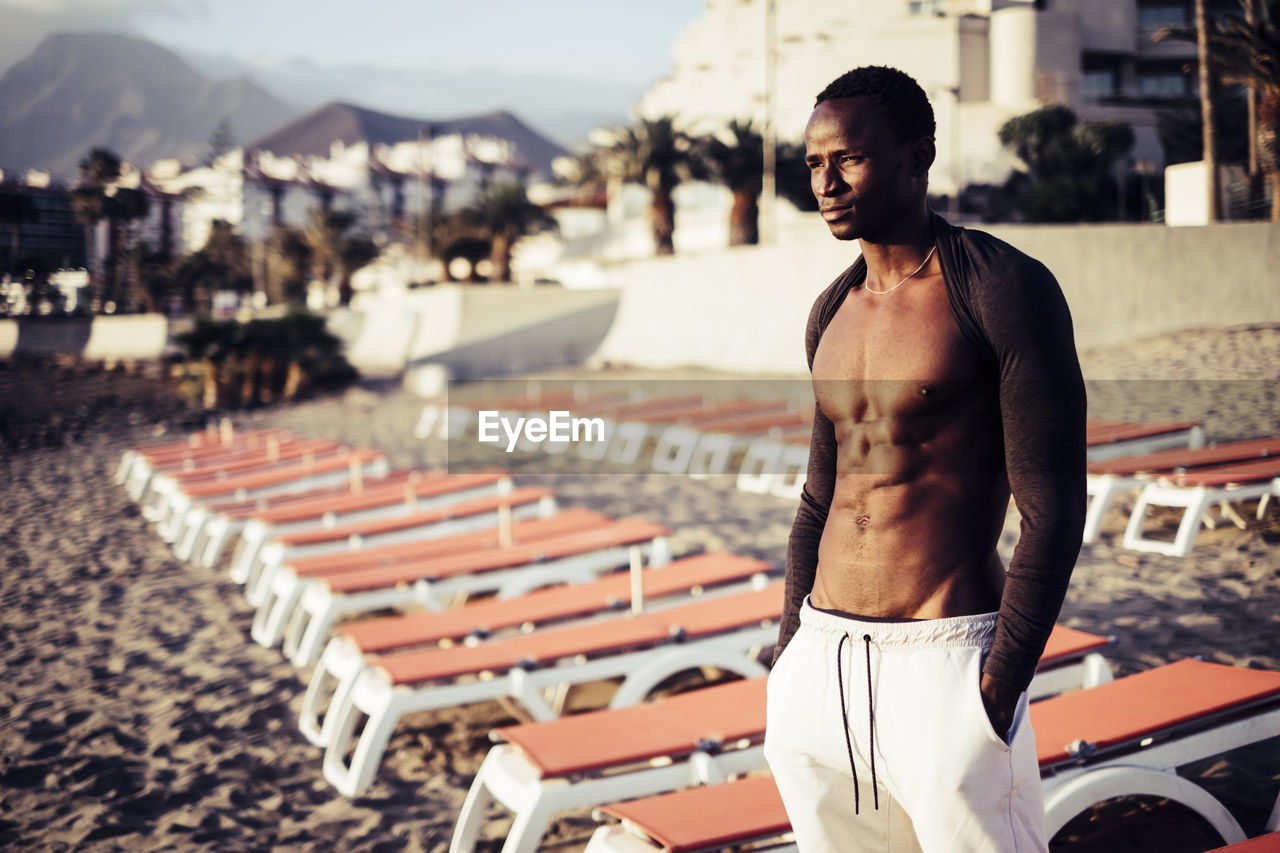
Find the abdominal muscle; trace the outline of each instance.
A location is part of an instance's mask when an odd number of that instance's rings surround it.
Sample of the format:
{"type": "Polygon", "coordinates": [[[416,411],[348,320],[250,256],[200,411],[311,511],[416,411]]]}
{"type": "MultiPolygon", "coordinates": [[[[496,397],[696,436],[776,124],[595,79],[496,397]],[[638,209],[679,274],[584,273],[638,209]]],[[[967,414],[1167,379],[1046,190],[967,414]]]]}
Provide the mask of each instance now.
{"type": "Polygon", "coordinates": [[[998,443],[982,439],[979,425],[964,417],[951,423],[921,443],[868,440],[868,436],[888,436],[897,430],[873,423],[835,425],[839,446],[834,492],[820,544],[812,600],[814,606],[866,617],[901,619],[932,619],[990,612],[998,609],[1005,572],[995,549],[1010,496],[1001,463],[990,455],[998,452],[998,443]]]}

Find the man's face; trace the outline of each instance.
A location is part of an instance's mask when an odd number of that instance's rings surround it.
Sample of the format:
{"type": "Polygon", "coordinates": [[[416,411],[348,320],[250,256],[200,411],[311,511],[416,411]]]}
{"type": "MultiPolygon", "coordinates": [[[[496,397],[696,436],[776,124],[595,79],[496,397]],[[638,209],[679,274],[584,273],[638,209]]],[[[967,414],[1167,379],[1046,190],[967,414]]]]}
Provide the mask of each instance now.
{"type": "Polygon", "coordinates": [[[866,239],[874,241],[878,235],[894,227],[920,195],[920,174],[912,146],[898,141],[875,105],[868,97],[828,99],[815,108],[805,129],[806,162],[810,170],[811,188],[818,202],[821,213],[834,236],[841,240],[866,239]]]}

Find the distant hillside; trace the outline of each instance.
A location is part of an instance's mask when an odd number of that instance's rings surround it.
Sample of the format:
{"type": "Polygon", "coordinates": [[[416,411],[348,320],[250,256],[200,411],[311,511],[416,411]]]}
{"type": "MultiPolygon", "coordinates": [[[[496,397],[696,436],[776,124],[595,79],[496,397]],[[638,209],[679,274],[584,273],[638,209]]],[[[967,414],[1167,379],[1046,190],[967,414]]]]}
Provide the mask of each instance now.
{"type": "Polygon", "coordinates": [[[144,164],[159,158],[174,157],[195,160],[206,154],[211,133],[224,116],[230,119],[236,141],[252,140],[288,119],[297,112],[245,78],[213,82],[200,75],[175,54],[148,41],[108,33],[59,33],[49,36],[33,53],[0,77],[0,168],[10,171],[44,168],[66,179],[74,177],[79,162],[93,146],[108,147],[127,160],[144,164]]]}
{"type": "Polygon", "coordinates": [[[445,120],[411,118],[383,113],[348,104],[332,102],[300,117],[252,143],[249,148],[270,151],[277,155],[305,155],[328,156],[331,141],[340,140],[347,146],[364,140],[372,146],[417,139],[420,129],[429,122],[437,136],[457,133],[491,136],[509,140],[534,170],[549,176],[552,159],[565,153],[562,148],[534,131],[513,115],[504,111],[445,120]]]}

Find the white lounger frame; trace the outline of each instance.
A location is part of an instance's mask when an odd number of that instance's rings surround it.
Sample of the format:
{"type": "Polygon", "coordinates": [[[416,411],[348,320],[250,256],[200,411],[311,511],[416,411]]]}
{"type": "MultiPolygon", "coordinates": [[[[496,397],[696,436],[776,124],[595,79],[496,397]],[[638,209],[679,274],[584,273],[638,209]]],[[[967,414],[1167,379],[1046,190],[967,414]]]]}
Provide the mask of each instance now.
{"type": "MultiPolygon", "coordinates": [[[[465,798],[450,848],[450,853],[472,853],[487,809],[492,803],[500,804],[515,816],[501,853],[534,853],[553,818],[560,812],[662,793],[693,785],[718,784],[733,776],[765,767],[762,744],[735,744],[715,744],[716,751],[700,750],[673,761],[661,762],[620,773],[579,774],[572,777],[541,778],[538,770],[516,745],[500,744],[490,749],[465,798]]],[[[1094,651],[1036,673],[1027,691],[1033,700],[1074,689],[1089,688],[1112,680],[1112,670],[1100,652],[1094,651]]],[[[622,707],[635,702],[625,701],[610,707],[622,707]]]]}
{"type": "Polygon", "coordinates": [[[1183,487],[1161,482],[1150,482],[1142,489],[1128,522],[1123,539],[1124,547],[1139,551],[1180,557],[1189,555],[1202,524],[1213,528],[1217,523],[1210,516],[1211,507],[1217,503],[1223,516],[1241,528],[1245,528],[1245,522],[1233,505],[1254,498],[1260,500],[1255,515],[1259,521],[1264,517],[1271,496],[1280,494],[1280,477],[1264,482],[1245,483],[1238,486],[1210,487],[1203,486],[1183,487]],[[1173,541],[1151,539],[1143,533],[1148,509],[1153,506],[1180,507],[1184,509],[1173,541]]]}
{"type": "Polygon", "coordinates": [[[599,573],[646,559],[650,565],[664,565],[672,559],[668,540],[662,535],[645,542],[602,549],[556,559],[497,570],[447,577],[436,581],[420,580],[415,583],[350,593],[334,592],[318,578],[299,578],[286,567],[274,575],[271,586],[272,596],[258,607],[250,630],[254,640],[268,648],[283,639],[284,654],[299,668],[317,662],[338,618],[399,606],[415,605],[431,609],[444,609],[455,597],[491,591],[502,597],[511,597],[543,586],[591,580],[599,573]]]}
{"type": "MultiPolygon", "coordinates": [[[[453,518],[367,537],[353,537],[345,540],[290,547],[278,541],[269,541],[257,549],[244,582],[246,600],[255,607],[259,607],[273,594],[272,579],[291,560],[314,556],[357,552],[370,548],[416,541],[427,541],[449,535],[496,527],[506,519],[512,521],[534,518],[548,518],[559,510],[554,498],[548,496],[505,508],[499,508],[458,518],[453,518]]],[[[493,495],[494,487],[481,487],[438,497],[435,501],[441,505],[450,504],[469,496],[493,495]]]]}
{"type": "Polygon", "coordinates": [[[761,649],[776,640],[777,624],[756,624],[703,639],[581,661],[572,656],[557,664],[527,671],[517,668],[492,678],[425,686],[392,685],[382,669],[363,667],[344,696],[335,696],[320,732],[329,735],[324,760],[324,775],[340,792],[353,797],[366,789],[373,779],[391,735],[400,718],[409,713],[473,703],[507,696],[519,703],[534,720],[550,720],[559,714],[544,692],[563,694],[567,686],[619,677],[625,678],[610,707],[619,707],[642,700],[653,688],[673,674],[709,665],[744,677],[762,677],[767,669],[755,658],[761,649]],[[361,715],[368,718],[352,753],[350,763],[345,763],[361,715]]]}
{"type": "MultiPolygon", "coordinates": [[[[1177,767],[1271,738],[1280,732],[1280,707],[1273,698],[1251,712],[1236,707],[1223,714],[1227,721],[1205,729],[1206,719],[1194,723],[1201,728],[1157,735],[1163,739],[1153,743],[1149,737],[1107,752],[1114,757],[1104,757],[1075,766],[1059,766],[1042,773],[1042,780],[1048,838],[1052,838],[1074,817],[1098,803],[1121,796],[1145,795],[1171,800],[1189,808],[1210,823],[1226,844],[1239,843],[1247,838],[1238,821],[1219,800],[1202,787],[1177,773],[1177,767]]],[[[622,826],[615,825],[598,829],[585,849],[591,853],[652,853],[660,848],[622,826]]],[[[1280,795],[1276,799],[1264,830],[1268,832],[1280,831],[1280,795]]]]}

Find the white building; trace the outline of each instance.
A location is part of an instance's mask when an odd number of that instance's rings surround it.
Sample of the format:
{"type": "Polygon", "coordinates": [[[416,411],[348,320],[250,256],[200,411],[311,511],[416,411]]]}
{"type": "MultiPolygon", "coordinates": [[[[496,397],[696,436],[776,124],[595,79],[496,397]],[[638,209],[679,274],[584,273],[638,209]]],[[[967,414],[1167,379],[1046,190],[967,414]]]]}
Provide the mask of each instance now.
{"type": "Polygon", "coordinates": [[[472,203],[488,182],[519,179],[526,169],[510,141],[476,135],[451,134],[421,142],[414,140],[382,145],[332,143],[328,157],[285,157],[266,151],[231,150],[209,165],[183,171],[173,160],[155,163],[146,175],[151,184],[183,198],[182,244],[187,252],[203,248],[215,220],[227,221],[251,243],[267,239],[277,225],[300,230],[317,210],[347,211],[355,216],[357,229],[385,236],[396,223],[411,220],[430,205],[434,212],[451,212],[472,203]]]}
{"type": "MultiPolygon", "coordinates": [[[[779,139],[799,141],[817,93],[842,72],[860,65],[892,65],[914,75],[931,99],[937,120],[938,159],[931,173],[931,190],[946,195],[970,183],[1002,183],[1016,162],[999,144],[996,131],[1009,118],[1051,104],[1068,104],[1083,120],[1102,119],[1129,122],[1136,134],[1133,159],[1159,164],[1164,161],[1155,128],[1156,109],[1195,94],[1194,46],[1175,42],[1155,43],[1151,38],[1157,26],[1189,22],[1191,0],[775,0],[773,113],[779,139]]],[[[674,48],[672,73],[648,89],[636,111],[645,118],[673,114],[695,129],[747,117],[762,125],[766,108],[766,10],[769,0],[708,0],[705,12],[682,33],[674,48]]]]}

